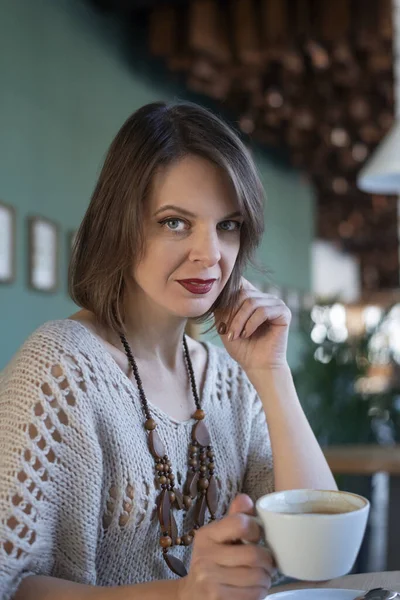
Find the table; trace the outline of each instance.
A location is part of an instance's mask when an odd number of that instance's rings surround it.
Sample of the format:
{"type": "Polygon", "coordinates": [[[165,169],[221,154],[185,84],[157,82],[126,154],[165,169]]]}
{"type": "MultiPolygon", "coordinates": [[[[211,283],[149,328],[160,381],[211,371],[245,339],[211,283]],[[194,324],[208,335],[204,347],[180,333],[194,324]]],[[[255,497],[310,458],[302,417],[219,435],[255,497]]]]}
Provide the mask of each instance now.
{"type": "Polygon", "coordinates": [[[363,590],[366,591],[378,587],[384,587],[388,589],[400,592],[400,571],[389,571],[391,572],[368,573],[362,574],[350,575],[322,583],[312,583],[298,582],[287,585],[278,586],[271,589],[269,595],[271,596],[279,592],[305,588],[331,588],[363,590]]]}
{"type": "MultiPolygon", "coordinates": [[[[323,448],[324,454],[333,473],[337,475],[344,475],[373,477],[379,473],[387,473],[390,478],[388,492],[388,508],[384,507],[380,510],[373,498],[371,504],[371,520],[374,516],[375,523],[382,532],[385,527],[386,546],[383,550],[385,556],[377,558],[371,569],[397,569],[399,565],[398,555],[400,554],[400,514],[398,508],[400,504],[400,445],[388,446],[372,445],[349,445],[335,446],[323,448]],[[387,528],[383,525],[387,522],[387,528]]],[[[361,570],[368,570],[365,565],[361,570]]],[[[375,543],[372,538],[371,543],[375,543]]]]}
{"type": "Polygon", "coordinates": [[[324,455],[332,471],[338,474],[367,475],[372,475],[378,472],[385,472],[393,476],[400,476],[400,445],[392,446],[370,445],[343,445],[323,448],[324,455]]]}

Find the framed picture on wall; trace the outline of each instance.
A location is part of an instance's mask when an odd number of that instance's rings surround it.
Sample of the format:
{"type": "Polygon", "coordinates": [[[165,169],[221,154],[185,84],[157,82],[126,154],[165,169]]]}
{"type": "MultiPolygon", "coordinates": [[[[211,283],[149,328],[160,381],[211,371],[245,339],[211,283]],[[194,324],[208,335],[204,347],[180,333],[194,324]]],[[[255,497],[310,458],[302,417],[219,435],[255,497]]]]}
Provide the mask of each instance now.
{"type": "Polygon", "coordinates": [[[58,241],[59,233],[57,224],[43,217],[32,217],[28,219],[29,263],[29,284],[32,289],[44,292],[56,292],[58,285],[58,241]]]}
{"type": "Polygon", "coordinates": [[[16,238],[16,213],[14,208],[0,201],[0,283],[10,283],[15,280],[16,270],[15,246],[16,238]]]}

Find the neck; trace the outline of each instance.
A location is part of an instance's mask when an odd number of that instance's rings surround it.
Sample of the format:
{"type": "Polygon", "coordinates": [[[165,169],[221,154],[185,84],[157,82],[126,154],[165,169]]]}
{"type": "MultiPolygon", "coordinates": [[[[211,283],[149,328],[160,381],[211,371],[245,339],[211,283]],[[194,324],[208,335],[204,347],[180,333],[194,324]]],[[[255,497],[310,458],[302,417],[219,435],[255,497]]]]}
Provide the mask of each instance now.
{"type": "MultiPolygon", "coordinates": [[[[140,293],[129,293],[124,302],[124,315],[125,335],[135,359],[151,362],[157,361],[162,366],[169,370],[174,370],[182,364],[183,350],[183,337],[187,320],[182,318],[167,314],[157,305],[148,299],[144,299],[140,293]]],[[[113,344],[121,348],[121,343],[117,335],[113,344]]]]}

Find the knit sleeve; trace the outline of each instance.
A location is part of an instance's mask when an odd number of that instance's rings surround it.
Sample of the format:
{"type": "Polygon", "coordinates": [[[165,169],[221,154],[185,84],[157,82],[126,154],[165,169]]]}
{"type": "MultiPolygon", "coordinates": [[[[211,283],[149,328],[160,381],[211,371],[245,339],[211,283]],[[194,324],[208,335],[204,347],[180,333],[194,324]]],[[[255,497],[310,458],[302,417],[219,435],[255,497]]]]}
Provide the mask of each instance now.
{"type": "Polygon", "coordinates": [[[88,403],[87,385],[90,381],[78,359],[60,350],[55,363],[47,345],[39,338],[34,342],[25,344],[0,377],[0,600],[10,600],[25,577],[32,574],[53,575],[67,579],[74,573],[74,580],[83,583],[92,583],[95,572],[95,549],[100,507],[102,462],[94,422],[88,403]]]}
{"type": "Polygon", "coordinates": [[[242,491],[250,496],[254,502],[261,496],[274,491],[274,482],[272,453],[265,413],[260,399],[253,387],[253,397],[251,409],[251,428],[250,439],[247,458],[247,464],[244,482],[242,491]]]}

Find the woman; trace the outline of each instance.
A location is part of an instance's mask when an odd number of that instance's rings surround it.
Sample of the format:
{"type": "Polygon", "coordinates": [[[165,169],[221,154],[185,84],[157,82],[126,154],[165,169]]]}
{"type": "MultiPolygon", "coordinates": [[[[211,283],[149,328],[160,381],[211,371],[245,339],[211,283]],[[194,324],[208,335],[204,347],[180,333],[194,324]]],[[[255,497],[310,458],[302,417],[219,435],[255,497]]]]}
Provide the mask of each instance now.
{"type": "Polygon", "coordinates": [[[127,120],[112,143],[89,206],[78,233],[70,268],[70,295],[82,309],[69,318],[44,324],[28,339],[2,374],[0,429],[1,450],[0,503],[2,554],[0,565],[0,598],[34,599],[45,598],[146,599],[167,598],[260,599],[268,593],[273,565],[267,550],[257,544],[261,532],[253,516],[254,500],[267,492],[291,488],[335,488],[334,480],[299,404],[285,355],[291,313],[281,301],[258,291],[241,276],[263,233],[263,191],[251,158],[237,136],[217,118],[197,105],[156,103],[142,107],[127,120]],[[185,337],[187,318],[213,318],[226,350],[185,337]]]}

